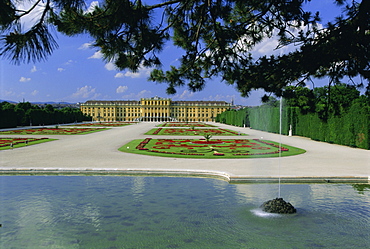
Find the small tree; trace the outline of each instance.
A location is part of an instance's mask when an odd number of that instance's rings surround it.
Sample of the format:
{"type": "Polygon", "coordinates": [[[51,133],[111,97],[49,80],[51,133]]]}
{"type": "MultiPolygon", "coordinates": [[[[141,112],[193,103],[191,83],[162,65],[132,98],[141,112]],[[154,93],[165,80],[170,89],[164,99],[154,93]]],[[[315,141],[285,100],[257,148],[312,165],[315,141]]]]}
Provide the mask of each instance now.
{"type": "Polygon", "coordinates": [[[205,134],[203,135],[207,142],[209,142],[209,141],[212,137],[212,135],[210,134],[205,134]]]}

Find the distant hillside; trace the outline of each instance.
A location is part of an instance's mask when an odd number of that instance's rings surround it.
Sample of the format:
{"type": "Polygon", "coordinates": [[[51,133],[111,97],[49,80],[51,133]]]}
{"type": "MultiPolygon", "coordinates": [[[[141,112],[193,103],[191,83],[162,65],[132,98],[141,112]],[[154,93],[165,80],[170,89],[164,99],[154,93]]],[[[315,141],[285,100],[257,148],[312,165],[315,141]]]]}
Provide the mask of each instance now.
{"type": "MultiPolygon", "coordinates": [[[[44,105],[48,104],[55,105],[59,104],[62,105],[74,105],[78,103],[61,102],[55,102],[49,101],[47,102],[29,102],[32,104],[40,105],[44,105]]],[[[0,104],[2,102],[7,102],[15,104],[20,103],[18,102],[6,100],[0,100],[0,104]]]]}
{"type": "Polygon", "coordinates": [[[44,105],[48,104],[55,105],[61,104],[59,105],[74,105],[78,103],[61,102],[54,102],[48,101],[50,102],[31,102],[29,103],[34,104],[40,105],[40,104],[44,105]]]}
{"type": "Polygon", "coordinates": [[[0,100],[0,104],[2,102],[6,102],[10,103],[17,104],[17,102],[6,100],[0,100]]]}

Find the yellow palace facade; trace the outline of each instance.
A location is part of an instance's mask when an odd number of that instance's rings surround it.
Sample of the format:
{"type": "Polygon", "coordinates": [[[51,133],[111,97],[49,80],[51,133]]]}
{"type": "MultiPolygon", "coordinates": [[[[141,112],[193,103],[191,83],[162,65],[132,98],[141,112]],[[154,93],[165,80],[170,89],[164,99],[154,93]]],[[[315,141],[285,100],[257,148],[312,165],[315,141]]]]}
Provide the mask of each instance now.
{"type": "Polygon", "coordinates": [[[91,116],[93,121],[133,121],[156,122],[176,121],[181,122],[208,122],[213,121],[216,116],[230,108],[231,104],[224,101],[173,101],[167,98],[152,97],[154,98],[143,98],[139,101],[106,101],[90,100],[80,105],[80,110],[85,114],[91,116]]]}

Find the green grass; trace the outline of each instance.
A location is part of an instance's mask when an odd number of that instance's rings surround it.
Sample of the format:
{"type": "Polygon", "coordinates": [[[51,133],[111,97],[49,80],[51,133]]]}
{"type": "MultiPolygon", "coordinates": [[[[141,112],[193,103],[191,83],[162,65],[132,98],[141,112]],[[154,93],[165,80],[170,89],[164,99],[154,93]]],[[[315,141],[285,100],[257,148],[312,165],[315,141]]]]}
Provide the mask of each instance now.
{"type": "Polygon", "coordinates": [[[58,139],[40,138],[0,138],[0,150],[3,150],[14,149],[27,146],[31,146],[33,145],[56,140],[58,139]],[[11,145],[12,143],[12,147],[11,145]]]}
{"type": "Polygon", "coordinates": [[[86,123],[71,125],[69,126],[74,126],[79,127],[77,126],[86,127],[120,127],[134,124],[137,122],[95,122],[93,123],[86,123]]]}
{"type": "Polygon", "coordinates": [[[144,134],[147,135],[162,135],[189,136],[202,136],[206,134],[209,134],[213,136],[228,136],[247,135],[245,134],[230,130],[217,128],[199,128],[201,129],[193,128],[158,128],[156,129],[152,129],[146,133],[144,134]]]}
{"type": "Polygon", "coordinates": [[[100,131],[106,130],[109,128],[37,128],[33,129],[13,130],[5,131],[1,131],[0,134],[13,135],[82,135],[100,131]]]}
{"type": "MultiPolygon", "coordinates": [[[[213,139],[209,142],[220,142],[213,144],[207,144],[205,140],[189,139],[150,139],[149,138],[142,140],[143,139],[133,140],[118,149],[123,152],[131,153],[154,156],[185,158],[223,159],[250,158],[260,158],[279,157],[279,144],[272,141],[240,139],[213,139]]],[[[305,152],[305,150],[286,145],[282,145],[281,157],[290,156],[301,154],[305,152]]]]}
{"type": "Polygon", "coordinates": [[[203,123],[195,123],[189,122],[191,123],[181,122],[169,122],[162,124],[158,125],[158,127],[217,127],[214,125],[203,123]]]}

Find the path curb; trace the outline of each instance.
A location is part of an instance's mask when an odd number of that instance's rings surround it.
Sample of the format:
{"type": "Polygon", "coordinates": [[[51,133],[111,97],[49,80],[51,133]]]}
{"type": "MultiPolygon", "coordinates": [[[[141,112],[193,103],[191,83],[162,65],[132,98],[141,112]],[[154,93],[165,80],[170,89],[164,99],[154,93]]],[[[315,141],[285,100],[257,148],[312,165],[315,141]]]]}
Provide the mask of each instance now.
{"type": "MultiPolygon", "coordinates": [[[[105,175],[140,176],[156,176],[189,177],[199,177],[216,178],[224,180],[230,183],[279,183],[279,176],[272,177],[246,176],[233,176],[225,172],[215,171],[192,170],[144,169],[108,169],[92,168],[94,169],[84,168],[67,169],[61,168],[13,168],[1,169],[0,167],[0,175],[105,175]]],[[[326,177],[322,176],[310,177],[294,177],[280,176],[280,183],[370,183],[370,176],[350,176],[326,177]]]]}

